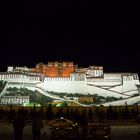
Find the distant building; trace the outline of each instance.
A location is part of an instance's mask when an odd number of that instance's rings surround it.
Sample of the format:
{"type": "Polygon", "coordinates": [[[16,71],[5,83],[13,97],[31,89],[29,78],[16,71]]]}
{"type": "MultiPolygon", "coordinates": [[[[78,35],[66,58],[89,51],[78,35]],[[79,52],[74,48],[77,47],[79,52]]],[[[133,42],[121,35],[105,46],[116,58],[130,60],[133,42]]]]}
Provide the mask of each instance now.
{"type": "Polygon", "coordinates": [[[29,96],[2,96],[1,99],[1,104],[10,104],[17,105],[15,104],[22,105],[25,103],[29,103],[29,96]]]}

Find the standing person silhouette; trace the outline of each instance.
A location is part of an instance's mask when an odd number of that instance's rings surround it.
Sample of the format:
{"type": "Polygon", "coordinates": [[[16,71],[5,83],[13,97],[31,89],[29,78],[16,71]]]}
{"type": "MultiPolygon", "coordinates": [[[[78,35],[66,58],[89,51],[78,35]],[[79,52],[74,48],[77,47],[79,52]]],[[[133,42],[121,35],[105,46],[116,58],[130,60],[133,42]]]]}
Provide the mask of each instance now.
{"type": "Polygon", "coordinates": [[[25,121],[23,113],[19,111],[16,115],[13,123],[14,133],[14,139],[17,140],[22,140],[22,137],[23,129],[25,125],[25,121]]]}
{"type": "Polygon", "coordinates": [[[42,122],[40,118],[38,113],[35,113],[33,117],[32,126],[32,128],[33,140],[40,140],[40,134],[41,128],[43,128],[42,122]]]}

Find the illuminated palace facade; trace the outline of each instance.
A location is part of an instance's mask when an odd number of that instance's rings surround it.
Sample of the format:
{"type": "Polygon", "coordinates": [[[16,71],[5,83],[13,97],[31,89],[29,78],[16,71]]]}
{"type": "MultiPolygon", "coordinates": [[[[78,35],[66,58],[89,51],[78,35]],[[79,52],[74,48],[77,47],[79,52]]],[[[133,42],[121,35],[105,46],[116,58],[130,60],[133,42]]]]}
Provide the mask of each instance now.
{"type": "Polygon", "coordinates": [[[121,97],[124,98],[128,98],[138,94],[138,86],[140,85],[139,78],[137,73],[120,72],[116,73],[105,73],[102,66],[95,66],[93,65],[86,68],[79,68],[78,65],[74,65],[73,62],[48,62],[48,64],[45,64],[41,63],[37,64],[35,68],[19,67],[8,66],[7,72],[1,72],[0,75],[0,80],[7,81],[7,86],[12,87],[16,86],[18,87],[22,87],[24,86],[30,89],[34,88],[43,90],[44,91],[48,92],[52,92],[72,94],[78,93],[81,94],[97,94],[100,96],[105,96],[103,97],[111,96],[119,98],[121,97]]]}

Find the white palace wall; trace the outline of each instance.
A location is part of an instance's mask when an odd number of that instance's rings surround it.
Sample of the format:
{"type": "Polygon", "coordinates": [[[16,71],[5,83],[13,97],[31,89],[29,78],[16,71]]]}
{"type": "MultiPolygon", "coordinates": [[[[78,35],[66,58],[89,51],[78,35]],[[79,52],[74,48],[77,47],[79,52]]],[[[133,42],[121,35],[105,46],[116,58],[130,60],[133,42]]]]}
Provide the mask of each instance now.
{"type": "Polygon", "coordinates": [[[20,83],[36,83],[40,81],[39,78],[40,80],[39,76],[34,76],[19,74],[0,74],[0,80],[3,80],[9,82],[13,82],[17,83],[15,82],[20,83]]]}
{"type": "Polygon", "coordinates": [[[82,93],[80,94],[84,93],[83,94],[87,93],[87,89],[86,82],[84,81],[73,81],[72,79],[68,78],[45,78],[44,83],[40,83],[35,85],[39,87],[40,87],[46,90],[47,91],[59,92],[68,93],[82,93]]]}
{"type": "Polygon", "coordinates": [[[139,83],[139,80],[138,79],[134,79],[134,76],[130,75],[131,76],[123,76],[119,74],[118,74],[111,76],[111,74],[107,74],[103,77],[105,78],[91,78],[87,79],[82,77],[83,78],[77,78],[73,77],[63,78],[62,77],[54,78],[45,77],[42,82],[41,80],[40,82],[40,77],[35,75],[14,74],[5,74],[7,73],[1,74],[0,72],[0,80],[5,80],[3,81],[11,82],[15,83],[15,85],[11,85],[11,86],[15,87],[17,82],[18,83],[31,84],[35,84],[35,86],[39,87],[47,91],[60,92],[67,93],[71,93],[92,94],[98,94],[101,96],[106,96],[123,97],[129,97],[126,95],[131,95],[136,94],[138,93],[138,89],[135,85],[139,83]]]}
{"type": "Polygon", "coordinates": [[[133,80],[133,76],[123,76],[123,90],[124,92],[132,90],[137,90],[136,84],[134,78],[133,80]]]}

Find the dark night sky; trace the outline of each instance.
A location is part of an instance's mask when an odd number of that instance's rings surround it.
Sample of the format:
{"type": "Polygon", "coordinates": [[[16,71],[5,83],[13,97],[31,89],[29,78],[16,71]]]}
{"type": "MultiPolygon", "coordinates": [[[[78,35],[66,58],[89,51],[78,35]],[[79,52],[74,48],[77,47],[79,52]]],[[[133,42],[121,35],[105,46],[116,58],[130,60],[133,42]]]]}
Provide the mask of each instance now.
{"type": "Polygon", "coordinates": [[[139,64],[139,52],[136,46],[139,46],[139,42],[136,33],[137,26],[132,18],[134,18],[133,14],[129,6],[125,4],[121,4],[119,7],[115,5],[109,6],[109,3],[93,3],[81,1],[76,3],[68,2],[58,2],[46,3],[35,1],[35,0],[31,2],[25,1],[21,3],[13,2],[9,3],[8,8],[8,12],[4,14],[6,18],[3,27],[3,39],[4,43],[1,48],[0,62],[1,66],[1,71],[6,69],[7,65],[13,65],[34,67],[36,63],[41,62],[48,63],[46,62],[51,61],[60,60],[73,61],[81,66],[86,66],[94,64],[97,65],[103,65],[105,70],[110,72],[115,71],[123,72],[121,71],[139,72],[140,70],[138,66],[139,64]]]}

